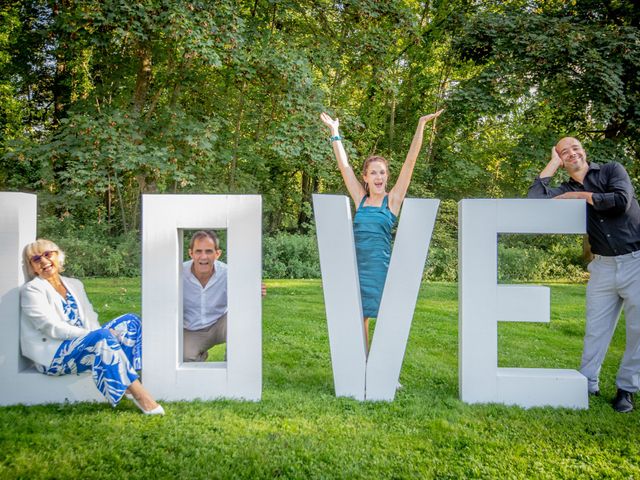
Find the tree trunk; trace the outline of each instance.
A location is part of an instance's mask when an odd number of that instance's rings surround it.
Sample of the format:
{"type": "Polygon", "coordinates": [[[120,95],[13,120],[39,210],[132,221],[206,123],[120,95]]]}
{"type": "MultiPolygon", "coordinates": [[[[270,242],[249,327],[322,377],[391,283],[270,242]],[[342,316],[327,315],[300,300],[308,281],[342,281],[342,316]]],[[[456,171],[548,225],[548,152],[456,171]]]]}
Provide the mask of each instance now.
{"type": "MultiPolygon", "coordinates": [[[[446,88],[449,82],[449,78],[451,70],[451,65],[448,61],[443,67],[443,69],[439,84],[438,94],[436,97],[436,103],[435,107],[434,112],[440,108],[440,104],[438,100],[444,98],[446,92],[446,88]]],[[[426,162],[430,161],[433,153],[433,147],[436,136],[437,118],[432,121],[430,134],[428,146],[426,154],[426,162]]]]}
{"type": "Polygon", "coordinates": [[[396,104],[396,97],[395,92],[392,92],[391,105],[390,117],[389,126],[389,151],[393,156],[394,148],[395,126],[396,104]]]}
{"type": "Polygon", "coordinates": [[[297,227],[299,231],[306,230],[306,225],[308,225],[311,219],[309,213],[308,205],[311,205],[311,197],[314,190],[313,187],[314,186],[313,177],[305,171],[302,172],[301,191],[301,198],[297,223],[297,227]]]}
{"type": "Polygon", "coordinates": [[[106,193],[107,213],[107,224],[109,227],[109,233],[113,234],[112,215],[112,192],[111,175],[108,175],[108,185],[106,193]]]}
{"type": "MultiPolygon", "coordinates": [[[[67,65],[69,53],[68,33],[58,30],[56,32],[57,46],[55,52],[56,63],[55,66],[55,75],[53,80],[52,91],[54,108],[53,119],[54,124],[58,125],[65,116],[71,99],[71,83],[72,83],[67,65]]],[[[70,6],[68,0],[62,0],[58,2],[54,2],[52,11],[54,19],[58,17],[64,10],[69,10],[70,6]]]]}
{"type": "Polygon", "coordinates": [[[149,45],[145,44],[139,45],[138,53],[140,61],[133,98],[133,103],[134,111],[139,115],[141,115],[143,111],[150,87],[152,75],[152,53],[149,45]]]}
{"type": "Polygon", "coordinates": [[[235,181],[239,146],[245,99],[245,94],[247,87],[247,81],[244,80],[241,88],[238,111],[235,124],[234,141],[229,176],[229,186],[228,190],[231,192],[235,190],[235,181]]]}
{"type": "Polygon", "coordinates": [[[121,218],[123,228],[123,232],[126,233],[128,232],[128,228],[126,218],[126,213],[125,206],[120,184],[120,180],[116,171],[114,169],[114,176],[116,191],[118,199],[118,202],[120,206],[121,218]]]}

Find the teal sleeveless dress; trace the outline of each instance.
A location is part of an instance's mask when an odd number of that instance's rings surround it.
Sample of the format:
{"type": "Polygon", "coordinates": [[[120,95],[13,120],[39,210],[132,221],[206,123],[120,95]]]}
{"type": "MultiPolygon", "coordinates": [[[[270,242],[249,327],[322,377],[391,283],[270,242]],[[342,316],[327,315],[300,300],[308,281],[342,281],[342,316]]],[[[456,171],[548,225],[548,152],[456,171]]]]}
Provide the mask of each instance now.
{"type": "Polygon", "coordinates": [[[381,207],[363,206],[368,196],[364,196],[355,214],[353,228],[363,311],[364,317],[377,317],[381,298],[389,266],[391,251],[392,230],[397,218],[388,208],[388,196],[384,196],[381,207]]]}

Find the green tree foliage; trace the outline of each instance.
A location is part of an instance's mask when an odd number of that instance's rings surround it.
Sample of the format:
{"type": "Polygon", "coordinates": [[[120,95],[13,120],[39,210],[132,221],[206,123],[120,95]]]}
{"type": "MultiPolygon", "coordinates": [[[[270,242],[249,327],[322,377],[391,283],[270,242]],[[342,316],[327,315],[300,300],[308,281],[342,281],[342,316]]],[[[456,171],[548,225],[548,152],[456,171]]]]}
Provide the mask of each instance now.
{"type": "Polygon", "coordinates": [[[45,75],[40,74],[39,70],[28,63],[24,55],[25,51],[43,52],[42,40],[36,36],[29,33],[33,25],[38,23],[38,14],[20,6],[20,2],[5,2],[0,7],[0,186],[4,189],[15,189],[29,187],[38,177],[38,169],[24,162],[24,155],[20,156],[20,162],[6,156],[6,154],[14,152],[21,154],[21,149],[12,148],[12,142],[18,142],[28,135],[39,136],[44,119],[38,113],[37,105],[44,105],[46,100],[41,93],[46,90],[45,75]]]}
{"type": "Polygon", "coordinates": [[[0,188],[37,191],[48,234],[88,231],[109,237],[114,246],[122,234],[127,242],[140,228],[140,194],[158,192],[263,194],[266,232],[305,233],[311,227],[311,193],[345,191],[319,113],[324,110],[340,118],[346,146],[356,172],[365,157],[376,152],[389,158],[392,176],[400,170],[419,116],[445,106],[446,112],[426,135],[424,149],[414,174],[410,195],[448,199],[478,196],[522,196],[531,178],[545,163],[550,146],[561,134],[572,133],[584,138],[591,157],[621,160],[638,182],[638,118],[639,14],[634,2],[519,0],[480,2],[469,0],[316,1],[270,0],[206,0],[179,2],[167,0],[11,0],[0,6],[0,188]]]}
{"type": "MultiPolygon", "coordinates": [[[[478,154],[483,168],[484,180],[496,194],[511,195],[522,190],[548,155],[547,150],[560,135],[575,135],[584,140],[593,158],[603,161],[617,160],[625,164],[637,181],[638,138],[640,133],[640,112],[637,107],[640,96],[640,84],[637,73],[640,67],[640,12],[635,2],[579,0],[572,2],[491,2],[463,22],[460,33],[453,41],[452,48],[459,61],[480,67],[476,74],[461,83],[451,95],[450,112],[463,119],[450,133],[462,138],[461,150],[478,154]],[[477,149],[470,146],[477,141],[477,149]]],[[[461,152],[468,163],[474,163],[470,157],[461,152]]]]}

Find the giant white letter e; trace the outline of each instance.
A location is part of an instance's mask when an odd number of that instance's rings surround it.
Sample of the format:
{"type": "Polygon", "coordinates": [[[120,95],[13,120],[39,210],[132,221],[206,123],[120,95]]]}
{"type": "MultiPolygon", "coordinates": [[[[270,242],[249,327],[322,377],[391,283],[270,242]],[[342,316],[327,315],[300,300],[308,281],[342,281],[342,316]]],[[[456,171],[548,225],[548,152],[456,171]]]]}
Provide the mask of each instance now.
{"type": "Polygon", "coordinates": [[[497,321],[523,321],[550,322],[549,289],[543,286],[497,285],[497,233],[584,233],[586,228],[585,204],[583,200],[477,199],[466,199],[459,202],[459,384],[461,400],[468,403],[486,403],[491,402],[520,405],[524,407],[545,406],[588,408],[587,380],[578,371],[565,369],[498,368],[497,355],[497,321]]]}

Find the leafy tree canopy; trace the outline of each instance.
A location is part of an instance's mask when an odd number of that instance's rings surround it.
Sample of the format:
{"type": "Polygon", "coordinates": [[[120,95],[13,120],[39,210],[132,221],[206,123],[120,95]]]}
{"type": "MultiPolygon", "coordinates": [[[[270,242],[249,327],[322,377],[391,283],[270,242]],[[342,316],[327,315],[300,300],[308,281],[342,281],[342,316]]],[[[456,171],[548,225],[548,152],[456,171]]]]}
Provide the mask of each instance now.
{"type": "Polygon", "coordinates": [[[327,137],[318,117],[323,110],[340,117],[345,143],[356,172],[367,155],[380,153],[390,159],[392,175],[400,169],[419,116],[443,107],[447,110],[427,136],[409,194],[454,199],[477,196],[520,196],[548,158],[549,149],[559,137],[570,133],[583,139],[592,159],[623,161],[635,182],[640,181],[638,162],[640,33],[638,8],[633,1],[491,0],[376,1],[208,0],[181,2],[165,0],[10,0],[0,7],[0,184],[3,190],[21,189],[39,192],[41,210],[57,221],[60,228],[90,224],[112,237],[140,228],[140,194],[151,192],[250,192],[264,195],[265,229],[303,231],[310,227],[310,196],[314,191],[345,192],[327,137]]]}

